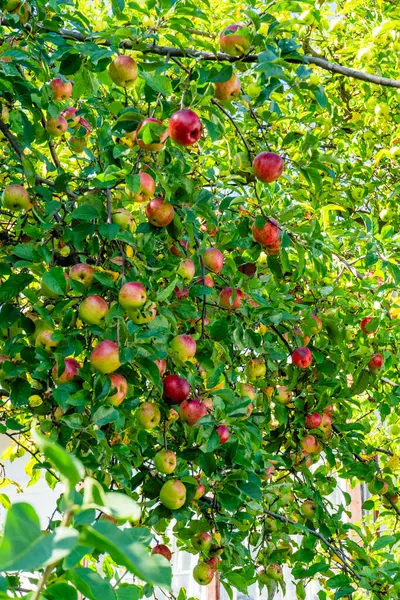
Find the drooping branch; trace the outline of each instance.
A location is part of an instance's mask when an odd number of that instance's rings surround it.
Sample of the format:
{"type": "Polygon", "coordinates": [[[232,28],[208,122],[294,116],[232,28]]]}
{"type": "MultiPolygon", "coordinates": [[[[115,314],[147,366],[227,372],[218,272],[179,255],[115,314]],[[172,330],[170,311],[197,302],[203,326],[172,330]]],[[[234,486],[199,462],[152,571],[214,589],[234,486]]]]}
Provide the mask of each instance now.
{"type": "MultiPolygon", "coordinates": [[[[258,62],[258,55],[254,54],[246,55],[242,57],[234,57],[221,52],[214,53],[185,48],[177,48],[153,45],[149,44],[143,47],[129,40],[125,40],[118,45],[122,49],[128,49],[147,54],[152,54],[162,56],[168,56],[178,58],[191,57],[207,61],[225,62],[236,63],[234,62],[254,63],[258,62]]],[[[319,56],[304,55],[301,57],[289,57],[285,58],[286,62],[297,64],[313,64],[327,71],[363,81],[377,85],[400,89],[400,80],[397,80],[367,73],[343,66],[329,61],[319,56]]],[[[84,42],[89,40],[99,45],[110,46],[112,45],[110,41],[103,38],[92,36],[86,36],[82,33],[66,29],[62,29],[58,32],[63,38],[84,42]]]]}

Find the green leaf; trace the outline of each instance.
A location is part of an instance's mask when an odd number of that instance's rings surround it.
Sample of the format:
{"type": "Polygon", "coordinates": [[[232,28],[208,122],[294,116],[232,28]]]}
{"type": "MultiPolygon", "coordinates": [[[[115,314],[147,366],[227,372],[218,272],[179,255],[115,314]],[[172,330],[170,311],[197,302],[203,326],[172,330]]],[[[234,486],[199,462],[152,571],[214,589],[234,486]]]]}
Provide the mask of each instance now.
{"type": "Polygon", "coordinates": [[[78,600],[77,590],[72,586],[66,583],[60,582],[51,585],[45,589],[42,593],[42,595],[50,600],[78,600]]]}
{"type": "Polygon", "coordinates": [[[45,272],[42,278],[42,281],[45,286],[50,289],[53,294],[60,295],[64,295],[66,292],[66,281],[63,269],[60,267],[52,267],[49,271],[45,272]]]}
{"type": "Polygon", "coordinates": [[[25,290],[25,289],[34,279],[32,275],[25,273],[21,273],[17,274],[12,274],[6,281],[1,283],[0,290],[0,303],[5,303],[16,297],[21,292],[25,290]]]}
{"type": "Polygon", "coordinates": [[[157,295],[157,301],[161,302],[167,299],[172,293],[178,281],[178,278],[174,278],[167,287],[161,290],[157,295]]]}
{"type": "Polygon", "coordinates": [[[140,76],[146,83],[150,87],[155,91],[165,96],[168,96],[172,94],[172,88],[170,79],[166,76],[162,75],[154,75],[147,72],[142,72],[140,76]]]}
{"type": "Polygon", "coordinates": [[[82,204],[76,208],[66,219],[69,223],[74,219],[80,219],[78,220],[88,221],[100,218],[100,213],[96,207],[90,204],[82,204]]]}
{"type": "Polygon", "coordinates": [[[116,600],[115,593],[110,583],[104,579],[94,570],[86,568],[76,568],[70,570],[65,573],[65,577],[76,586],[76,587],[83,595],[91,600],[116,600]]]}
{"type": "Polygon", "coordinates": [[[106,506],[111,509],[112,516],[119,519],[127,519],[132,522],[135,522],[139,520],[141,515],[141,511],[139,505],[131,498],[125,494],[118,492],[108,492],[105,497],[106,501],[106,506]]]}
{"type": "Polygon", "coordinates": [[[391,546],[395,544],[397,540],[398,539],[394,536],[390,535],[384,535],[377,539],[372,548],[372,551],[376,551],[381,549],[387,546],[391,546]]]}
{"type": "Polygon", "coordinates": [[[36,429],[32,429],[32,438],[39,449],[53,464],[63,478],[69,481],[72,486],[74,486],[80,482],[84,475],[84,468],[81,462],[76,457],[69,453],[63,448],[43,435],[36,429]]]}

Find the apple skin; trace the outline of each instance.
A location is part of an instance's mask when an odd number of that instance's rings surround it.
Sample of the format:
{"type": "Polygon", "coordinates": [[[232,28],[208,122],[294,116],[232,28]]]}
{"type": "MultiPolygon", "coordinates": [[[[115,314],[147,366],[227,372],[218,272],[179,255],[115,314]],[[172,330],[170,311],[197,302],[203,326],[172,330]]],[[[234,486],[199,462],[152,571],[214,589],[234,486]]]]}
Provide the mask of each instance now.
{"type": "Polygon", "coordinates": [[[193,500],[197,501],[198,500],[204,496],[205,492],[205,487],[203,484],[199,483],[196,489],[196,491],[193,500]]]}
{"type": "MultiPolygon", "coordinates": [[[[196,285],[203,285],[207,287],[213,288],[214,287],[214,283],[212,277],[209,275],[205,275],[204,277],[200,277],[195,281],[196,285]]],[[[227,288],[230,289],[232,288],[227,288]]]]}
{"type": "Polygon", "coordinates": [[[98,344],[91,353],[90,358],[90,363],[93,369],[103,374],[107,374],[111,373],[119,368],[121,364],[119,358],[119,349],[117,344],[110,340],[104,340],[98,344]]]}
{"type": "Polygon", "coordinates": [[[135,193],[134,193],[126,187],[126,192],[129,198],[133,201],[139,203],[144,203],[154,197],[156,184],[153,178],[150,174],[143,172],[139,172],[140,183],[139,190],[135,193]]]}
{"type": "Polygon", "coordinates": [[[283,578],[283,574],[282,567],[277,564],[273,563],[269,565],[268,565],[265,572],[267,577],[272,580],[275,581],[281,580],[283,578]]]}
{"type": "Polygon", "coordinates": [[[177,300],[179,300],[187,297],[189,292],[188,288],[183,288],[180,290],[178,286],[175,286],[174,290],[177,300]]]}
{"type": "Polygon", "coordinates": [[[194,262],[190,259],[182,260],[177,271],[177,274],[183,279],[187,282],[191,281],[193,279],[195,272],[195,266],[194,262]]]}
{"type": "Polygon", "coordinates": [[[322,422],[322,417],[319,413],[315,412],[316,413],[309,414],[306,416],[305,421],[305,427],[308,429],[314,429],[319,428],[322,422]]]}
{"type": "Polygon", "coordinates": [[[109,76],[116,85],[125,88],[133,87],[138,75],[138,69],[136,61],[129,56],[125,55],[120,55],[111,62],[109,66],[109,76]]]}
{"type": "Polygon", "coordinates": [[[163,380],[163,398],[170,404],[180,404],[189,397],[190,391],[190,386],[187,380],[176,375],[167,375],[163,380]]]}
{"type": "Polygon", "coordinates": [[[72,93],[72,83],[68,81],[69,82],[63,82],[61,78],[57,78],[50,81],[50,86],[52,94],[53,99],[57,101],[61,101],[66,100],[70,98],[72,93]]]}
{"type": "Polygon", "coordinates": [[[123,208],[118,208],[113,212],[112,217],[112,222],[118,225],[123,232],[131,228],[133,224],[133,217],[131,211],[123,208]]]}
{"type": "Polygon", "coordinates": [[[246,374],[247,378],[251,381],[256,381],[260,379],[264,379],[266,374],[266,366],[265,362],[259,359],[252,359],[247,363],[246,368],[246,374]]]}
{"type": "Polygon", "coordinates": [[[377,353],[373,355],[368,364],[368,368],[371,373],[373,374],[377,374],[380,370],[382,367],[384,363],[384,361],[383,357],[381,353],[377,353]]]}
{"type": "Polygon", "coordinates": [[[292,354],[292,361],[294,365],[302,369],[304,369],[311,365],[313,359],[311,351],[305,347],[298,347],[292,354]]]}
{"type": "Polygon", "coordinates": [[[97,295],[92,295],[84,299],[79,308],[79,316],[82,321],[87,324],[94,325],[100,325],[108,312],[108,306],[104,299],[97,295]]]}
{"type": "Polygon", "coordinates": [[[80,118],[77,114],[77,109],[74,107],[69,107],[64,109],[63,109],[60,114],[62,116],[66,119],[68,124],[69,128],[74,128],[78,125],[80,118]]]}
{"type": "Polygon", "coordinates": [[[113,373],[109,376],[111,383],[111,390],[116,387],[116,391],[112,396],[108,396],[108,400],[113,406],[117,407],[123,402],[127,395],[128,391],[128,383],[125,377],[118,373],[113,373]]]}
{"type": "Polygon", "coordinates": [[[284,161],[280,156],[272,152],[262,152],[256,156],[253,162],[253,171],[256,178],[265,183],[271,183],[277,180],[282,174],[284,167],[284,161]]]}
{"type": "Polygon", "coordinates": [[[174,208],[171,204],[167,203],[161,198],[157,198],[150,201],[147,205],[145,210],[148,221],[154,226],[159,228],[167,226],[173,221],[175,212],[174,208]]]}
{"type": "Polygon", "coordinates": [[[52,336],[54,331],[49,329],[47,330],[43,330],[39,332],[36,338],[35,343],[35,347],[42,348],[47,352],[50,353],[58,346],[59,342],[52,340],[52,336]]]}
{"type": "Polygon", "coordinates": [[[193,572],[193,577],[196,582],[200,585],[207,585],[213,580],[215,572],[212,566],[207,563],[201,562],[194,567],[193,572]]]}
{"type": "Polygon", "coordinates": [[[64,360],[65,366],[64,370],[60,377],[58,377],[58,368],[56,363],[52,369],[52,375],[55,383],[60,384],[72,381],[74,379],[78,376],[81,366],[79,362],[72,358],[65,358],[64,360]]]}
{"type": "Polygon", "coordinates": [[[229,440],[230,434],[228,427],[224,425],[218,425],[220,426],[216,427],[216,431],[219,437],[221,445],[225,443],[229,440]]]}
{"type": "Polygon", "coordinates": [[[220,292],[219,299],[219,305],[223,308],[229,309],[231,310],[236,309],[240,307],[243,299],[244,298],[244,294],[241,290],[236,288],[236,297],[232,302],[233,291],[231,287],[225,288],[220,292]]]}
{"type": "Polygon", "coordinates": [[[215,273],[220,272],[223,267],[224,259],[223,255],[219,249],[215,248],[207,248],[203,255],[203,259],[205,267],[211,271],[215,273]]]}
{"type": "Polygon", "coordinates": [[[82,117],[80,117],[79,120],[79,126],[85,129],[86,130],[85,135],[86,136],[88,136],[90,134],[91,130],[90,125],[88,121],[82,117]]]}
{"type": "Polygon", "coordinates": [[[189,109],[181,109],[171,116],[168,129],[170,137],[177,143],[184,146],[190,146],[196,143],[200,139],[202,132],[202,125],[200,120],[196,113],[189,109]]]}
{"type": "Polygon", "coordinates": [[[301,511],[303,515],[307,518],[311,520],[315,517],[317,504],[312,500],[305,500],[302,504],[300,508],[301,511]]]}
{"type": "Polygon", "coordinates": [[[163,377],[166,371],[167,364],[165,359],[160,359],[162,360],[156,360],[154,361],[159,370],[160,376],[161,377],[163,377]]]}
{"type": "Polygon", "coordinates": [[[91,286],[93,282],[95,270],[90,265],[86,264],[79,263],[72,266],[69,272],[69,278],[74,281],[77,281],[81,283],[87,288],[91,286]]]}
{"type": "Polygon", "coordinates": [[[252,385],[248,383],[240,383],[238,387],[238,390],[241,397],[246,397],[252,400],[254,402],[257,396],[257,393],[253,385],[252,385]]]}
{"type": "Polygon", "coordinates": [[[138,135],[143,126],[144,126],[148,123],[155,123],[162,126],[162,122],[157,119],[152,117],[148,117],[141,122],[138,126],[135,132],[135,139],[139,146],[145,150],[154,151],[158,152],[162,150],[165,142],[169,135],[168,130],[163,133],[159,136],[159,142],[145,143],[138,135]]]}
{"type": "Polygon", "coordinates": [[[170,250],[172,255],[179,257],[181,257],[185,255],[185,250],[188,250],[189,246],[189,242],[186,240],[181,240],[179,241],[179,245],[183,250],[183,252],[178,248],[175,242],[172,243],[170,250]]]}
{"type": "Polygon", "coordinates": [[[312,315],[311,317],[315,322],[315,326],[312,328],[311,333],[313,334],[317,334],[322,330],[323,326],[323,324],[321,318],[316,315],[312,315]]]}
{"type": "Polygon", "coordinates": [[[232,74],[231,78],[224,82],[218,82],[214,84],[215,88],[215,97],[222,101],[230,101],[234,99],[240,95],[241,91],[241,86],[239,77],[235,74],[232,74]]]}
{"type": "Polygon", "coordinates": [[[178,510],[185,504],[186,500],[186,489],[183,483],[179,480],[168,480],[162,487],[160,493],[160,500],[163,505],[167,508],[171,510],[178,510]]]}
{"type": "Polygon", "coordinates": [[[389,488],[389,487],[388,483],[380,478],[378,478],[375,480],[370,481],[367,486],[368,490],[372,495],[376,494],[383,495],[387,493],[389,488]],[[381,485],[380,489],[377,491],[376,489],[379,485],[379,483],[381,485]],[[378,485],[375,487],[375,482],[378,482],[378,485]]]}
{"type": "Polygon", "coordinates": [[[302,450],[308,454],[319,454],[321,451],[321,446],[315,436],[308,434],[302,439],[300,443],[302,450]]]}
{"type": "Polygon", "coordinates": [[[165,545],[161,544],[157,544],[159,545],[154,546],[151,553],[154,554],[158,554],[162,556],[168,560],[170,562],[172,559],[172,553],[170,549],[165,545]]]}
{"type": "Polygon", "coordinates": [[[211,547],[212,541],[212,536],[208,532],[196,533],[192,538],[191,542],[194,548],[199,552],[203,553],[208,554],[211,547]]]}
{"type": "Polygon", "coordinates": [[[364,334],[369,335],[373,335],[377,330],[375,329],[371,331],[367,330],[366,327],[368,324],[372,319],[372,317],[367,317],[360,321],[360,327],[364,334]]]}
{"type": "Polygon", "coordinates": [[[237,32],[239,30],[244,28],[244,26],[239,24],[231,24],[222,31],[219,38],[220,47],[222,51],[231,56],[237,57],[247,53],[250,50],[251,44],[250,40],[246,37],[237,32]]]}
{"type": "Polygon", "coordinates": [[[46,129],[49,135],[56,137],[62,136],[66,132],[68,128],[68,121],[62,116],[57,117],[49,117],[46,124],[46,129]]]}
{"type": "Polygon", "coordinates": [[[123,285],[120,290],[118,298],[121,306],[125,309],[135,309],[139,308],[145,304],[147,300],[147,294],[144,286],[139,282],[128,282],[123,285]]]}
{"type": "Polygon", "coordinates": [[[221,564],[221,560],[218,556],[214,556],[208,560],[206,564],[208,564],[213,570],[215,573],[218,569],[218,566],[220,562],[221,564]]]}
{"type": "Polygon", "coordinates": [[[156,306],[153,302],[151,305],[146,308],[140,309],[127,309],[127,313],[132,322],[138,325],[142,325],[148,323],[154,319],[157,315],[156,306]]]}
{"type": "Polygon", "coordinates": [[[143,402],[138,408],[136,412],[136,417],[138,422],[141,427],[147,430],[151,430],[155,428],[160,422],[161,418],[161,414],[159,409],[157,405],[152,402],[143,402]]]}
{"type": "Polygon", "coordinates": [[[163,474],[172,474],[176,468],[177,460],[176,455],[173,451],[169,450],[163,449],[156,454],[154,458],[154,464],[157,471],[163,474]]]}
{"type": "Polygon", "coordinates": [[[182,334],[174,337],[170,344],[171,353],[173,358],[183,362],[185,362],[196,355],[196,342],[192,336],[188,334],[182,334]]]}
{"type": "Polygon", "coordinates": [[[191,400],[184,400],[180,405],[179,413],[182,420],[186,422],[188,425],[193,426],[199,419],[208,414],[207,407],[203,403],[196,399],[191,400]]]}
{"type": "Polygon", "coordinates": [[[293,395],[292,391],[288,390],[288,386],[278,386],[277,389],[277,399],[275,400],[281,404],[286,405],[290,403],[292,399],[293,395]]]}
{"type": "Polygon", "coordinates": [[[28,210],[32,207],[29,195],[27,191],[22,185],[16,184],[11,184],[6,187],[3,192],[2,200],[2,204],[4,208],[15,211],[16,212],[20,210],[28,210]]]}
{"type": "Polygon", "coordinates": [[[275,461],[269,461],[269,465],[265,470],[265,474],[262,478],[267,481],[271,479],[275,471],[275,461]]]}
{"type": "Polygon", "coordinates": [[[78,154],[82,153],[87,146],[87,141],[85,137],[81,137],[71,136],[69,139],[68,143],[72,151],[78,154]]]}
{"type": "Polygon", "coordinates": [[[253,239],[261,245],[269,247],[273,249],[275,244],[280,240],[281,230],[277,224],[273,223],[269,220],[268,219],[260,229],[255,222],[252,227],[252,231],[253,239]]]}
{"type": "Polygon", "coordinates": [[[281,239],[279,239],[275,242],[265,247],[265,252],[270,256],[275,256],[279,254],[280,253],[281,245],[281,239]]]}

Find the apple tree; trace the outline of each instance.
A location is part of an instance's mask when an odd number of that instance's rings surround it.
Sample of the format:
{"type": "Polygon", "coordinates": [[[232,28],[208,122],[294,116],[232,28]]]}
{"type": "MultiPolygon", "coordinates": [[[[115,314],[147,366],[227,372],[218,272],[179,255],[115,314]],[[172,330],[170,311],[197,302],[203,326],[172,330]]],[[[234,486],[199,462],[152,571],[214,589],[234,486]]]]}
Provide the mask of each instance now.
{"type": "Polygon", "coordinates": [[[304,599],[309,581],[320,583],[319,599],[400,598],[398,477],[400,468],[399,371],[399,171],[400,135],[398,105],[400,36],[396,3],[349,0],[334,3],[282,1],[151,0],[102,2],[1,0],[0,49],[1,131],[0,288],[1,433],[11,440],[6,456],[28,454],[32,484],[43,476],[51,489],[60,481],[64,489],[45,533],[35,512],[25,501],[11,506],[5,493],[0,498],[8,512],[0,548],[1,594],[5,597],[86,598],[148,597],[156,585],[171,593],[171,535],[179,550],[199,555],[192,577],[203,586],[217,577],[231,598],[233,587],[246,595],[248,586],[257,581],[271,599],[284,586],[283,567],[289,567],[298,599],[304,599]],[[368,489],[362,523],[352,520],[350,488],[368,489]],[[136,584],[123,582],[124,572],[133,574],[136,584]],[[34,592],[25,590],[26,572],[34,592]]]}

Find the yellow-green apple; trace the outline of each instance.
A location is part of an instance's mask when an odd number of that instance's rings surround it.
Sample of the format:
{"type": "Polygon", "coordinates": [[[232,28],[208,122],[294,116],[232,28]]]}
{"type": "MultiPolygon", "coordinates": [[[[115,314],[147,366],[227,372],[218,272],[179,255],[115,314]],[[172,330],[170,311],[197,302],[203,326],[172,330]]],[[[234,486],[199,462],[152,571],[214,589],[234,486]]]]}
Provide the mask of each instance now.
{"type": "Polygon", "coordinates": [[[318,412],[314,412],[314,413],[306,415],[305,422],[305,427],[308,429],[315,429],[319,427],[321,427],[320,426],[322,422],[322,416],[318,412]]]}
{"type": "Polygon", "coordinates": [[[152,402],[143,402],[138,408],[136,412],[137,422],[138,420],[139,425],[145,429],[150,430],[154,429],[160,422],[161,418],[161,414],[159,409],[157,405],[152,402]]]}
{"type": "Polygon", "coordinates": [[[191,540],[193,547],[199,552],[203,553],[208,554],[211,547],[212,541],[212,536],[207,532],[201,532],[194,535],[191,540]]]}
{"type": "Polygon", "coordinates": [[[14,211],[27,210],[31,208],[31,203],[29,195],[26,189],[22,185],[16,184],[11,184],[6,187],[3,192],[2,200],[2,204],[4,208],[14,211]]]}
{"type": "Polygon", "coordinates": [[[161,121],[153,117],[148,117],[139,124],[135,132],[135,139],[140,147],[146,150],[159,152],[163,149],[165,141],[168,137],[168,130],[166,130],[161,133],[157,133],[163,125],[161,121]],[[143,141],[149,128],[151,132],[151,141],[143,141]],[[139,132],[145,127],[144,131],[139,132]]]}
{"type": "Polygon", "coordinates": [[[160,377],[163,377],[165,373],[167,365],[165,359],[160,359],[162,360],[156,360],[154,361],[159,371],[160,375],[160,377]]]}
{"type": "Polygon", "coordinates": [[[252,230],[253,239],[261,245],[271,247],[280,239],[281,231],[277,223],[274,221],[267,219],[264,224],[260,227],[257,223],[253,223],[252,230]]]}
{"type": "Polygon", "coordinates": [[[222,101],[230,101],[238,97],[241,91],[241,86],[239,77],[235,74],[234,73],[227,81],[223,82],[219,82],[215,83],[215,97],[222,101]]]}
{"type": "Polygon", "coordinates": [[[315,517],[316,509],[317,505],[315,501],[311,500],[305,500],[302,504],[300,508],[301,511],[304,516],[309,519],[313,519],[315,517]]]}
{"type": "Polygon", "coordinates": [[[163,398],[170,404],[180,404],[189,397],[190,391],[190,386],[187,380],[176,375],[167,375],[163,380],[163,398]]]}
{"type": "Polygon", "coordinates": [[[204,484],[200,483],[199,483],[196,489],[195,494],[193,499],[196,501],[197,500],[204,496],[205,492],[205,488],[204,484]]]}
{"type": "Polygon", "coordinates": [[[126,378],[122,375],[118,373],[112,373],[109,377],[111,384],[110,393],[113,394],[108,396],[108,401],[114,406],[119,406],[123,401],[126,397],[128,392],[128,384],[126,378]]]}
{"type": "Polygon", "coordinates": [[[131,228],[133,223],[133,217],[131,211],[123,208],[118,208],[113,212],[112,217],[112,222],[118,225],[122,231],[124,231],[131,228]]]}
{"type": "Polygon", "coordinates": [[[218,273],[223,268],[224,260],[223,253],[222,255],[221,251],[215,248],[209,248],[204,251],[203,258],[204,264],[206,268],[215,273],[218,273]]]}
{"type": "Polygon", "coordinates": [[[74,281],[77,281],[81,283],[87,288],[91,286],[93,282],[95,272],[94,268],[87,264],[79,263],[72,266],[69,272],[69,278],[74,281]]]}
{"type": "Polygon", "coordinates": [[[54,331],[50,329],[46,329],[48,330],[43,330],[39,332],[36,338],[35,346],[39,348],[43,348],[47,352],[51,352],[56,349],[60,341],[54,341],[52,338],[54,331]]]}
{"type": "Polygon", "coordinates": [[[147,205],[145,210],[148,221],[155,227],[165,227],[171,223],[174,217],[174,208],[171,204],[167,203],[161,198],[157,198],[150,201],[147,205]]]}
{"type": "Polygon", "coordinates": [[[81,320],[87,324],[94,325],[100,325],[105,316],[108,312],[108,306],[104,299],[97,295],[92,295],[84,299],[80,305],[79,310],[79,316],[81,320]]]}
{"type": "Polygon", "coordinates": [[[66,119],[69,127],[72,128],[76,127],[78,125],[80,118],[77,114],[77,109],[74,107],[70,107],[63,109],[60,114],[66,119]]]}
{"type": "Polygon", "coordinates": [[[46,124],[46,129],[49,135],[56,137],[62,136],[66,132],[68,128],[68,121],[62,116],[57,117],[49,117],[46,124]]]}
{"type": "Polygon", "coordinates": [[[283,577],[283,571],[281,566],[277,564],[273,563],[269,565],[268,565],[265,571],[267,577],[272,580],[277,581],[282,579],[283,577]]]}
{"type": "Polygon", "coordinates": [[[265,183],[270,183],[276,181],[282,174],[284,167],[284,161],[278,154],[271,152],[262,152],[256,156],[253,162],[253,171],[256,178],[265,183]]]}
{"type": "Polygon", "coordinates": [[[308,434],[301,440],[300,445],[302,449],[303,450],[308,454],[319,454],[322,450],[321,446],[315,436],[308,434]]]}
{"type": "Polygon", "coordinates": [[[361,330],[367,335],[371,335],[375,333],[378,330],[376,329],[371,330],[368,326],[369,323],[372,319],[372,317],[367,317],[362,320],[361,319],[360,326],[361,330]]]}
{"type": "Polygon", "coordinates": [[[190,146],[196,143],[200,139],[202,132],[202,124],[197,114],[193,111],[189,109],[181,109],[172,115],[169,122],[168,132],[170,137],[177,143],[184,146],[190,146]]]}
{"type": "Polygon", "coordinates": [[[293,393],[289,390],[287,386],[278,386],[276,390],[277,394],[277,396],[276,401],[281,404],[286,405],[290,403],[292,399],[293,393]]]}
{"type": "Polygon", "coordinates": [[[367,488],[368,486],[368,491],[372,494],[376,494],[383,495],[387,493],[389,488],[389,487],[388,483],[381,478],[377,478],[368,483],[367,488]]]}
{"type": "Polygon", "coordinates": [[[64,82],[61,78],[55,78],[50,82],[50,86],[53,99],[57,101],[61,101],[66,100],[70,98],[72,93],[72,83],[68,81],[64,82]]]}
{"type": "Polygon", "coordinates": [[[93,369],[103,374],[107,374],[111,373],[119,368],[121,364],[119,358],[119,349],[116,343],[110,340],[104,340],[98,344],[91,353],[90,358],[90,363],[93,369]]]}
{"type": "Polygon", "coordinates": [[[176,454],[171,450],[163,449],[156,454],[154,458],[154,464],[157,471],[164,474],[172,474],[176,467],[177,461],[176,454]]]}
{"type": "Polygon", "coordinates": [[[266,372],[266,366],[265,362],[259,359],[251,359],[246,365],[246,375],[249,380],[254,381],[260,380],[265,378],[266,372]]]}
{"type": "Polygon", "coordinates": [[[58,384],[69,382],[76,378],[79,374],[79,370],[81,367],[80,363],[73,358],[65,358],[64,361],[65,365],[64,370],[60,376],[58,376],[58,367],[56,363],[52,369],[52,373],[54,381],[58,384]]]}
{"type": "Polygon", "coordinates": [[[306,347],[298,347],[292,354],[292,361],[294,365],[302,369],[304,369],[311,365],[313,358],[311,351],[306,347]]]}
{"type": "Polygon", "coordinates": [[[138,76],[138,69],[136,61],[128,55],[120,55],[111,62],[109,66],[109,75],[113,82],[118,86],[125,88],[133,86],[138,76]]]}
{"type": "Polygon", "coordinates": [[[322,413],[321,422],[319,426],[319,429],[323,431],[327,437],[329,437],[331,432],[332,420],[332,416],[329,412],[325,411],[322,413]]]}
{"type": "Polygon", "coordinates": [[[191,426],[195,425],[196,422],[204,416],[208,414],[207,407],[201,402],[197,399],[188,400],[184,400],[180,405],[179,412],[181,419],[191,426]]]}
{"type": "Polygon", "coordinates": [[[213,567],[206,562],[200,562],[193,568],[193,577],[196,582],[200,585],[208,585],[212,580],[214,576],[215,571],[214,571],[213,567]]]}
{"type": "Polygon", "coordinates": [[[87,146],[87,140],[85,137],[81,137],[71,136],[69,139],[68,143],[71,149],[72,150],[76,153],[82,153],[87,146]]]}
{"type": "Polygon", "coordinates": [[[381,353],[377,353],[373,355],[368,364],[368,368],[371,373],[376,374],[377,374],[382,367],[384,363],[384,361],[383,357],[381,353]]]}
{"type": "Polygon", "coordinates": [[[125,309],[134,309],[139,308],[145,304],[147,299],[147,294],[144,286],[139,282],[128,282],[123,285],[120,290],[118,299],[121,306],[125,309]]]}
{"type": "Polygon", "coordinates": [[[182,362],[185,362],[189,359],[195,356],[196,352],[196,342],[192,336],[188,334],[182,334],[174,337],[171,342],[170,345],[171,354],[174,359],[177,359],[182,362]]]}
{"type": "Polygon", "coordinates": [[[224,425],[219,425],[216,429],[220,442],[220,444],[223,444],[227,442],[230,436],[230,433],[228,427],[224,425]]]}
{"type": "Polygon", "coordinates": [[[311,318],[315,321],[315,325],[310,329],[310,333],[314,335],[314,334],[318,334],[322,329],[323,325],[321,318],[316,315],[312,315],[311,318]]]}
{"type": "Polygon", "coordinates": [[[220,47],[222,51],[231,56],[237,57],[247,53],[250,49],[251,43],[249,39],[240,33],[240,29],[245,29],[244,25],[236,24],[231,24],[222,31],[219,38],[220,47]]]}
{"type": "Polygon", "coordinates": [[[221,290],[219,297],[219,304],[222,308],[231,309],[236,309],[240,307],[245,294],[240,289],[236,288],[235,291],[235,298],[233,299],[234,292],[230,286],[229,288],[225,288],[221,290]]]}
{"type": "Polygon", "coordinates": [[[156,306],[153,302],[147,308],[143,307],[139,309],[126,309],[128,316],[132,321],[132,322],[138,325],[146,324],[154,319],[157,315],[156,306]]]}
{"type": "Polygon", "coordinates": [[[176,273],[181,277],[187,282],[191,281],[193,279],[195,272],[195,266],[194,262],[190,259],[188,259],[181,261],[181,262],[176,273]]]}
{"type": "Polygon", "coordinates": [[[178,510],[185,504],[186,500],[186,489],[183,483],[179,480],[168,480],[162,487],[160,493],[160,500],[163,505],[167,508],[171,510],[178,510]]]}
{"type": "Polygon", "coordinates": [[[145,172],[140,172],[139,174],[140,182],[138,191],[133,192],[126,186],[126,192],[129,198],[133,201],[138,203],[142,203],[147,201],[154,197],[155,189],[156,186],[153,177],[149,174],[145,172]]]}
{"type": "Polygon", "coordinates": [[[152,554],[157,554],[162,556],[168,560],[169,561],[171,561],[172,557],[172,553],[170,549],[165,545],[161,544],[158,544],[152,548],[152,554]]]}

